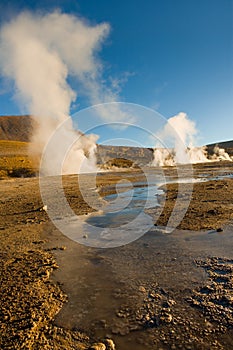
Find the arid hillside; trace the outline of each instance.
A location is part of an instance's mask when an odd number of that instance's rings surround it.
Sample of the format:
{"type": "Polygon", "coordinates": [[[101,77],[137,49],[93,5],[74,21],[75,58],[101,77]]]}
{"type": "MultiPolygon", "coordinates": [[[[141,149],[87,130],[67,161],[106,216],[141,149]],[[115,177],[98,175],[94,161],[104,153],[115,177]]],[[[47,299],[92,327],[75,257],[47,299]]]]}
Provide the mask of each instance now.
{"type": "MultiPolygon", "coordinates": [[[[102,164],[112,159],[117,158],[124,158],[140,165],[145,165],[152,161],[153,157],[153,149],[135,147],[121,146],[106,146],[98,145],[97,158],[99,164],[102,164]]],[[[14,141],[29,142],[32,131],[34,121],[32,117],[28,116],[0,116],[0,140],[7,140],[14,141]]],[[[6,142],[5,144],[0,144],[2,156],[4,152],[3,146],[7,146],[6,142]]],[[[13,144],[9,145],[9,146],[13,153],[13,144]]],[[[7,153],[9,151],[6,149],[7,153]]],[[[18,150],[17,153],[19,155],[18,150]]]]}
{"type": "Polygon", "coordinates": [[[211,154],[212,154],[216,145],[217,145],[221,148],[224,148],[227,153],[231,156],[233,156],[233,141],[227,141],[223,142],[220,142],[216,144],[211,144],[207,145],[208,153],[211,154]]]}
{"type": "MultiPolygon", "coordinates": [[[[115,162],[115,159],[125,159],[131,163],[135,165],[143,166],[150,163],[153,159],[153,148],[144,148],[124,146],[118,146],[98,145],[97,152],[97,158],[98,164],[110,164],[112,160],[120,166],[122,164],[118,162],[120,161],[115,162]]],[[[31,116],[25,116],[0,116],[0,140],[7,140],[14,141],[29,142],[32,133],[33,123],[36,123],[31,116]]],[[[227,141],[214,144],[207,145],[208,153],[213,154],[214,147],[217,145],[221,148],[223,148],[233,157],[233,141],[227,141]]],[[[2,156],[5,150],[1,149],[1,154],[2,156]]],[[[6,142],[5,144],[1,144],[1,147],[6,146],[6,142]]],[[[12,149],[13,145],[12,143],[9,147],[12,149]]]]}
{"type": "Polygon", "coordinates": [[[0,140],[8,140],[17,141],[28,142],[30,138],[30,136],[32,132],[33,123],[33,119],[29,116],[25,115],[26,116],[0,116],[0,140]]]}
{"type": "Polygon", "coordinates": [[[31,143],[27,142],[7,140],[0,140],[0,180],[9,177],[31,177],[35,176],[38,170],[36,163],[29,155],[28,149],[31,143]]]}

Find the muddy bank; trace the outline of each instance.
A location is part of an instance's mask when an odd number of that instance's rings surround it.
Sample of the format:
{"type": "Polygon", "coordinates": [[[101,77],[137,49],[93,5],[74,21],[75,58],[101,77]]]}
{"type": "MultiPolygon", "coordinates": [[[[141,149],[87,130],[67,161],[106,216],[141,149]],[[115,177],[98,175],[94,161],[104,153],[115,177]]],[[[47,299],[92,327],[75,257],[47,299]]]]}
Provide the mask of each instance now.
{"type": "MultiPolygon", "coordinates": [[[[67,300],[67,296],[62,290],[59,285],[52,282],[50,276],[53,271],[59,267],[54,259],[54,252],[58,251],[64,253],[65,249],[64,242],[60,242],[60,234],[49,220],[41,198],[38,178],[15,179],[1,180],[0,185],[0,253],[1,259],[0,270],[1,307],[0,318],[0,348],[5,349],[68,349],[87,349],[94,342],[86,334],[57,327],[51,322],[67,300]]],[[[81,215],[86,214],[94,210],[84,199],[78,185],[78,176],[67,176],[62,178],[62,185],[69,204],[76,214],[81,215]]],[[[127,176],[123,172],[97,176],[97,185],[101,193],[105,191],[114,191],[114,184],[127,176]]],[[[57,195],[57,178],[48,178],[47,185],[50,199],[52,203],[56,203],[57,195]]],[[[87,186],[93,183],[91,176],[85,175],[83,182],[87,186]]],[[[81,248],[76,245],[75,249],[77,253],[81,248]]]]}
{"type": "MultiPolygon", "coordinates": [[[[50,275],[58,266],[54,258],[54,251],[58,250],[62,252],[67,248],[58,243],[58,235],[46,212],[43,208],[44,205],[40,197],[39,182],[37,178],[31,179],[15,179],[0,181],[0,255],[1,259],[0,270],[1,309],[0,314],[0,349],[74,349],[87,349],[92,343],[88,336],[78,331],[72,331],[54,326],[52,321],[67,300],[67,296],[58,285],[51,281],[50,275]]],[[[68,200],[77,213],[82,214],[94,211],[83,199],[77,184],[77,176],[71,176],[63,179],[64,186],[68,200]]],[[[49,183],[51,200],[56,196],[53,186],[49,183]]]]}

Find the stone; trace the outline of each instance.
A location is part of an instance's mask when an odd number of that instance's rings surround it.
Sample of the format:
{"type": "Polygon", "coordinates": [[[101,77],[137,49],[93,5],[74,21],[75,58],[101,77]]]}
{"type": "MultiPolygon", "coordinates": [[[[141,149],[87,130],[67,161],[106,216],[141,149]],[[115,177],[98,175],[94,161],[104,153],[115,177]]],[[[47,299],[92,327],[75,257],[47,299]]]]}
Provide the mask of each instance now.
{"type": "Polygon", "coordinates": [[[114,343],[112,339],[105,339],[105,341],[104,341],[107,347],[107,350],[116,350],[115,344],[114,343]]]}
{"type": "Polygon", "coordinates": [[[139,286],[138,290],[143,293],[146,293],[146,291],[145,287],[141,286],[139,286]]]}
{"type": "Polygon", "coordinates": [[[171,314],[166,314],[160,317],[160,321],[164,323],[171,323],[173,318],[171,314]]]}
{"type": "Polygon", "coordinates": [[[101,343],[96,343],[92,345],[89,349],[90,350],[106,350],[106,348],[105,344],[101,343]]]}

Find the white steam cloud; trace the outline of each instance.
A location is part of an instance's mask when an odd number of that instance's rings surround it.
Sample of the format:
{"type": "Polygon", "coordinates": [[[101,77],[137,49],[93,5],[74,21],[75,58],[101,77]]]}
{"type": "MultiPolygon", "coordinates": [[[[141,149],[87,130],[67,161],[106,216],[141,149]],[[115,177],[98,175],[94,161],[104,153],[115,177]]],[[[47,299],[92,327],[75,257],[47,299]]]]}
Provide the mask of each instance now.
{"type": "Polygon", "coordinates": [[[233,158],[229,156],[229,154],[224,150],[226,149],[220,148],[220,147],[216,145],[214,148],[214,153],[211,159],[214,160],[221,160],[232,161],[233,159],[233,158]]]}
{"type": "MultiPolygon", "coordinates": [[[[107,23],[92,26],[80,18],[58,12],[42,15],[25,12],[20,14],[10,22],[3,25],[0,34],[0,67],[2,75],[13,80],[15,84],[15,96],[25,112],[31,114],[37,118],[37,126],[32,140],[40,152],[54,131],[61,123],[65,122],[62,137],[56,145],[53,156],[46,160],[46,167],[45,172],[53,175],[57,166],[56,154],[65,146],[75,143],[62,169],[63,173],[81,172],[81,164],[85,159],[85,166],[82,171],[90,171],[95,165],[94,158],[96,137],[92,136],[82,136],[77,140],[78,134],[73,128],[69,114],[71,103],[77,98],[76,93],[70,86],[67,80],[68,76],[75,76],[82,90],[88,97],[90,102],[95,104],[117,100],[117,94],[101,84],[102,66],[96,55],[100,48],[110,29],[107,23]]],[[[113,121],[128,120],[128,116],[121,112],[117,104],[111,114],[113,121]]],[[[101,111],[102,120],[109,121],[109,112],[106,106],[101,111]]]]}
{"type": "Polygon", "coordinates": [[[196,126],[194,122],[188,118],[187,114],[180,112],[180,113],[170,118],[167,122],[162,131],[159,132],[156,136],[160,141],[154,151],[154,158],[152,164],[154,166],[175,166],[176,164],[201,163],[210,161],[227,160],[232,160],[232,158],[226,153],[224,149],[220,149],[219,147],[215,147],[214,151],[214,155],[210,158],[208,158],[208,153],[206,147],[195,147],[195,138],[198,133],[196,126]],[[163,147],[168,143],[169,147],[163,147]]]}

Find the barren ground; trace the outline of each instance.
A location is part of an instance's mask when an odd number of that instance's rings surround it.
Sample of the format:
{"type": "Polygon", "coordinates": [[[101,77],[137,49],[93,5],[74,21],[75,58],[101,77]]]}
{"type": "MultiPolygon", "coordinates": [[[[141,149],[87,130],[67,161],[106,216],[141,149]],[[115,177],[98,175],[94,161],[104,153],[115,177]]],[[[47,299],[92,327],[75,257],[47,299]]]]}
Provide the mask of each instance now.
{"type": "MultiPolygon", "coordinates": [[[[159,228],[167,223],[177,195],[177,185],[171,184],[166,187],[166,203],[162,214],[156,223],[155,230],[136,242],[116,249],[100,250],[88,248],[71,241],[56,229],[43,209],[37,178],[13,178],[0,181],[0,270],[1,307],[0,312],[0,349],[87,349],[94,343],[111,337],[119,350],[155,349],[233,349],[232,335],[233,315],[233,266],[232,243],[233,230],[231,224],[233,216],[233,178],[227,178],[199,183],[195,183],[189,208],[179,227],[182,231],[177,230],[171,235],[164,234],[159,228]],[[94,315],[88,317],[89,310],[94,310],[94,315]],[[72,310],[72,302],[77,303],[72,310]]],[[[77,185],[77,176],[68,176],[63,178],[63,183],[68,202],[77,214],[86,214],[92,210],[83,199],[77,185]]],[[[97,177],[97,184],[102,194],[114,192],[114,183],[120,180],[125,173],[105,173],[97,177]]],[[[195,167],[196,175],[204,173],[211,177],[221,172],[232,174],[232,164],[220,163],[212,166],[206,165],[195,167]]],[[[186,205],[189,188],[184,185],[179,210],[186,205]]],[[[57,197],[53,190],[53,179],[50,179],[48,189],[51,199],[57,197]]],[[[144,177],[136,170],[131,174],[132,181],[140,180],[144,177]]],[[[90,181],[87,175],[84,181],[90,181]]]]}

